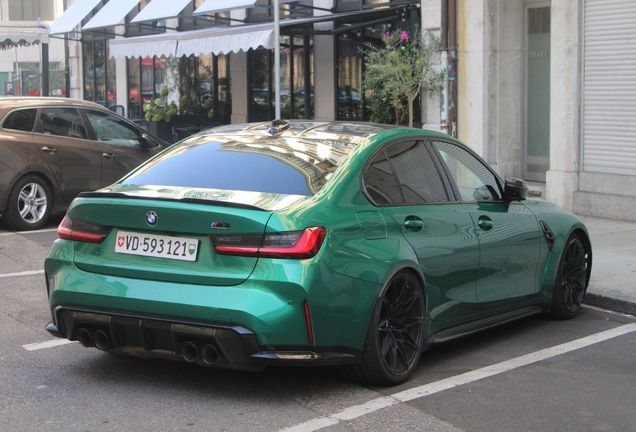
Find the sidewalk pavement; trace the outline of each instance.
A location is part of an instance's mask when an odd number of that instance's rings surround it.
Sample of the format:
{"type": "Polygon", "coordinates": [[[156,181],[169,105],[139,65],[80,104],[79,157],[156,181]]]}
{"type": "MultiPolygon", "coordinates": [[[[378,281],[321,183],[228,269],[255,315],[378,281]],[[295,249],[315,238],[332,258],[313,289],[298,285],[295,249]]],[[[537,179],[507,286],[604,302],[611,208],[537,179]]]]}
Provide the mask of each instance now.
{"type": "Polygon", "coordinates": [[[636,223],[581,216],[589,231],[591,238],[593,257],[591,277],[586,298],[583,303],[593,306],[631,315],[636,315],[636,223]]]}

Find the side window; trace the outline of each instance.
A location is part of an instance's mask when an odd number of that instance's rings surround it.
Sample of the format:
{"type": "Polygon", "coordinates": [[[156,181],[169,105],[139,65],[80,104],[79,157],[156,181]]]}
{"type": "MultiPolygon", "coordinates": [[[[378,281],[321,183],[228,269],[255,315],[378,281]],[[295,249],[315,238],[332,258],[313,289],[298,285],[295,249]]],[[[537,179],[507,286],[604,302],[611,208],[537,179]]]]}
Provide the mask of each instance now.
{"type": "Polygon", "coordinates": [[[478,159],[468,151],[456,145],[444,142],[433,142],[433,144],[440,153],[450,172],[459,190],[461,197],[461,201],[495,201],[501,199],[499,184],[494,174],[478,159]]]}
{"type": "Polygon", "coordinates": [[[95,133],[97,140],[110,144],[140,147],[141,132],[122,119],[118,118],[107,113],[94,110],[86,110],[85,112],[90,123],[95,133]]]}
{"type": "Polygon", "coordinates": [[[381,205],[402,203],[403,201],[397,182],[392,169],[387,159],[384,150],[376,154],[365,170],[363,176],[364,186],[368,195],[374,203],[381,205]]]}
{"type": "Polygon", "coordinates": [[[6,129],[22,131],[27,132],[31,132],[34,126],[37,112],[37,108],[32,108],[30,109],[22,109],[14,111],[8,114],[2,124],[2,128],[6,129]]]}
{"type": "Polygon", "coordinates": [[[365,171],[363,177],[367,194],[377,205],[396,204],[419,204],[433,202],[445,202],[449,200],[441,178],[430,154],[422,142],[418,141],[409,141],[391,145],[376,155],[365,171]]]}
{"type": "Polygon", "coordinates": [[[82,120],[77,109],[71,108],[51,108],[45,107],[41,108],[40,121],[41,132],[45,134],[65,137],[87,139],[87,134],[82,120]]]}
{"type": "Polygon", "coordinates": [[[396,174],[406,203],[419,204],[433,202],[444,202],[448,201],[447,194],[437,169],[429,152],[421,141],[410,141],[391,145],[386,150],[387,155],[396,174]]]}

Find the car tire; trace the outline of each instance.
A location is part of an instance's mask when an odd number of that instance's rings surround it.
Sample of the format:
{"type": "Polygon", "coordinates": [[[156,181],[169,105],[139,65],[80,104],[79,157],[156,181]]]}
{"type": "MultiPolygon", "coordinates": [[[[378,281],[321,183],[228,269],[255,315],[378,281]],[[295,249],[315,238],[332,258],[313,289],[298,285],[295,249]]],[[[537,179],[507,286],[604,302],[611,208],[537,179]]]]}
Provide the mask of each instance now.
{"type": "Polygon", "coordinates": [[[378,300],[374,309],[368,329],[362,353],[362,360],[360,364],[341,366],[338,370],[342,377],[350,381],[361,382],[383,385],[396,385],[405,382],[412,373],[418,363],[424,342],[425,308],[423,289],[418,279],[411,272],[401,271],[393,277],[378,300]]]}
{"type": "Polygon", "coordinates": [[[27,175],[19,180],[14,186],[11,191],[5,212],[3,214],[3,219],[9,228],[22,231],[39,229],[45,224],[50,215],[52,202],[50,189],[46,182],[36,175],[27,175]]]}
{"type": "Polygon", "coordinates": [[[579,310],[586,293],[589,279],[590,263],[590,255],[585,246],[578,235],[573,233],[566,242],[561,255],[553,292],[551,314],[554,318],[561,319],[569,319],[574,317],[579,310]]]}

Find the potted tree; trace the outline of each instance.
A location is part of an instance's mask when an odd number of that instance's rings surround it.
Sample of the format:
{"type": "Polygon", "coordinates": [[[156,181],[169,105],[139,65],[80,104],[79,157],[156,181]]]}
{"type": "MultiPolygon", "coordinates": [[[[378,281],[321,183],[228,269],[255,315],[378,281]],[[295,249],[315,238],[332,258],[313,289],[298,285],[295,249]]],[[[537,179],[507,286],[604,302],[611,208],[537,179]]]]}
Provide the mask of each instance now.
{"type": "Polygon", "coordinates": [[[414,102],[422,90],[427,90],[430,97],[440,92],[442,87],[445,71],[440,68],[440,39],[430,32],[421,33],[417,30],[414,35],[410,35],[406,32],[390,32],[386,31],[381,46],[366,44],[367,48],[364,52],[366,67],[363,84],[365,89],[373,90],[372,97],[372,121],[387,123],[403,124],[408,115],[408,126],[413,127],[414,102]]]}

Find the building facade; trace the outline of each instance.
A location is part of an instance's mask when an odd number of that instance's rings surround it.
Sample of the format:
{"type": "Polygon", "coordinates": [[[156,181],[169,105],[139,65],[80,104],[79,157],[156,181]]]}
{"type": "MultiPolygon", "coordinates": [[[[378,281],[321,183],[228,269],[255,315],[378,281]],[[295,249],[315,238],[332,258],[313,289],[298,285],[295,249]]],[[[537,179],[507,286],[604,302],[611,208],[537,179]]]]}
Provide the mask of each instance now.
{"type": "Polygon", "coordinates": [[[633,70],[636,53],[636,3],[631,0],[457,0],[459,69],[458,136],[478,151],[504,176],[515,176],[545,184],[545,198],[579,214],[631,221],[636,221],[636,77],[633,70]]]}
{"type": "Polygon", "coordinates": [[[65,95],[66,86],[65,53],[63,39],[50,38],[46,33],[46,29],[64,10],[62,0],[0,0],[0,95],[41,95],[41,76],[43,67],[42,50],[43,46],[38,35],[40,31],[45,37],[44,46],[48,54],[50,95],[65,95]]]}
{"type": "MultiPolygon", "coordinates": [[[[281,80],[280,97],[283,117],[322,120],[369,120],[370,94],[361,87],[364,68],[362,49],[368,44],[380,43],[383,29],[411,32],[415,26],[441,34],[448,80],[441,98],[422,97],[416,121],[427,128],[439,129],[456,136],[479,152],[502,176],[524,178],[539,195],[579,214],[636,221],[636,80],[632,67],[636,62],[636,2],[629,0],[306,0],[281,4],[281,80]]],[[[274,67],[272,28],[273,14],[269,0],[259,0],[247,7],[196,15],[204,0],[171,0],[178,12],[142,21],[141,14],[152,17],[152,6],[165,0],[65,0],[64,10],[79,2],[93,5],[69,28],[61,28],[65,43],[69,96],[94,100],[107,105],[118,105],[129,119],[143,117],[143,105],[159,97],[175,73],[169,57],[183,54],[200,59],[190,69],[200,80],[213,111],[212,123],[260,121],[274,119],[274,67]],[[128,5],[124,15],[101,13],[113,2],[128,5]],[[233,45],[218,45],[225,31],[233,45]],[[246,32],[247,25],[260,31],[246,32]]],[[[6,60],[2,71],[15,69],[16,60],[6,60]]],[[[3,20],[9,12],[7,0],[3,0],[3,20]]],[[[47,0],[18,0],[40,4],[47,0]]]]}

